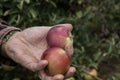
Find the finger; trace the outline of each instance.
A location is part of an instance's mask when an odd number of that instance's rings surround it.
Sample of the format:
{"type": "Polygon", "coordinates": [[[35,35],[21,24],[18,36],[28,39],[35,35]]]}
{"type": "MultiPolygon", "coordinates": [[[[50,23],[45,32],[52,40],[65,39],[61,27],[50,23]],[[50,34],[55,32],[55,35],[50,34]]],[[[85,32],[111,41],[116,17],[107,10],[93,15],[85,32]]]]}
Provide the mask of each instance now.
{"type": "Polygon", "coordinates": [[[59,24],[54,26],[63,26],[67,28],[68,30],[72,31],[73,28],[71,24],[67,23],[65,24],[59,24]]]}
{"type": "Polygon", "coordinates": [[[64,76],[60,74],[58,74],[54,76],[53,79],[54,80],[63,80],[64,78],[64,76]]]}
{"type": "Polygon", "coordinates": [[[70,42],[72,43],[67,43],[65,47],[65,49],[69,57],[71,57],[72,56],[74,51],[73,46],[73,41],[70,42]]]}
{"type": "Polygon", "coordinates": [[[65,76],[65,78],[67,78],[73,76],[73,75],[76,71],[76,68],[74,67],[70,67],[68,71],[65,76]]]}
{"type": "Polygon", "coordinates": [[[38,65],[36,69],[38,68],[38,70],[42,70],[43,69],[48,65],[48,61],[46,60],[41,60],[38,65]]]}
{"type": "Polygon", "coordinates": [[[52,80],[52,77],[48,76],[45,72],[44,70],[40,70],[42,71],[38,72],[38,75],[41,80],[52,80]]]}
{"type": "Polygon", "coordinates": [[[38,74],[39,76],[42,80],[63,80],[64,78],[64,76],[60,74],[58,74],[54,76],[48,76],[43,69],[42,72],[41,70],[38,74]]]}
{"type": "Polygon", "coordinates": [[[48,62],[45,60],[41,60],[41,61],[37,63],[31,62],[33,63],[28,63],[27,66],[28,66],[30,70],[35,71],[39,71],[43,69],[47,66],[48,62]]]}

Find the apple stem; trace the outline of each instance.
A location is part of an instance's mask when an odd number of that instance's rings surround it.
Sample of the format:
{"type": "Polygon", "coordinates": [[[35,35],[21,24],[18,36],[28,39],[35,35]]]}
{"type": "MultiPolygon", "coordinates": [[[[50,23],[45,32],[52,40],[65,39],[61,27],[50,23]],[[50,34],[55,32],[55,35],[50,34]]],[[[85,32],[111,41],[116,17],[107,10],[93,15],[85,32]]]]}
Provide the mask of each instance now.
{"type": "Polygon", "coordinates": [[[86,66],[82,67],[74,64],[71,65],[77,68],[81,68],[81,71],[89,75],[95,79],[98,80],[104,80],[96,76],[90,74],[85,67],[86,66]]]}

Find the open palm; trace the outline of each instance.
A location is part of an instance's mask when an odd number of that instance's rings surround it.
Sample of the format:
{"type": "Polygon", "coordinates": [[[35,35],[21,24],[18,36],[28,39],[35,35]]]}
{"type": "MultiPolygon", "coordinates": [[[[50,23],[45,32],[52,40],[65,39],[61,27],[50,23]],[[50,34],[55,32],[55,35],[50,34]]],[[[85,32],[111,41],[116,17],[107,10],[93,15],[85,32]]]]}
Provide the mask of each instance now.
{"type": "MultiPolygon", "coordinates": [[[[46,38],[48,32],[51,27],[47,26],[37,26],[35,27],[29,28],[24,30],[20,32],[15,33],[7,42],[5,46],[5,50],[8,56],[12,59],[17,63],[25,67],[30,70],[35,71],[37,71],[39,76],[40,76],[42,80],[63,80],[64,76],[60,74],[56,75],[52,77],[51,76],[47,76],[44,71],[45,66],[49,63],[45,60],[41,60],[41,57],[44,51],[49,47],[47,43],[46,38]]],[[[75,68],[73,67],[71,67],[66,75],[66,76],[70,76],[75,72],[75,68]]],[[[70,29],[72,28],[70,24],[60,24],[63,26],[68,27],[66,28],[70,29]]],[[[68,49],[70,48],[70,47],[65,48],[68,49]]],[[[71,48],[70,50],[73,50],[71,46],[71,48]]],[[[72,54],[71,52],[70,55],[72,54]]]]}

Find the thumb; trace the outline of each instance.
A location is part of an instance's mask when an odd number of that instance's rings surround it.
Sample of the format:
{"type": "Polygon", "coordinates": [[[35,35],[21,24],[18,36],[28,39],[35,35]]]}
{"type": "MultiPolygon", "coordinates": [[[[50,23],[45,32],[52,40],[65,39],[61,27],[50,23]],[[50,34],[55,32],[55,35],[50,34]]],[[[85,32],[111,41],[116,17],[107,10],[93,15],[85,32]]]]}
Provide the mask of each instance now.
{"type": "Polygon", "coordinates": [[[39,71],[43,69],[47,66],[48,62],[47,60],[41,60],[40,62],[36,63],[29,63],[28,65],[30,70],[35,71],[39,71]]]}
{"type": "Polygon", "coordinates": [[[72,31],[73,27],[72,24],[66,23],[65,24],[61,24],[55,25],[53,26],[62,26],[66,27],[69,31],[72,31]]]}

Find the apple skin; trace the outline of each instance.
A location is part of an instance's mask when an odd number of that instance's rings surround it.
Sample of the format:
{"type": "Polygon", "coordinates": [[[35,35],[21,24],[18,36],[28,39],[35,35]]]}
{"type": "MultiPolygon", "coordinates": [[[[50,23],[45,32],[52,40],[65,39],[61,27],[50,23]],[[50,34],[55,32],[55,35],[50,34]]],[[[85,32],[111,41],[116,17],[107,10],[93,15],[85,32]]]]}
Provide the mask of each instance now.
{"type": "Polygon", "coordinates": [[[49,46],[52,47],[58,47],[65,48],[65,45],[71,43],[72,39],[72,36],[70,30],[69,31],[66,27],[62,26],[56,26],[52,28],[48,31],[47,38],[46,38],[49,46]]]}
{"type": "Polygon", "coordinates": [[[97,76],[97,70],[96,69],[92,69],[92,70],[88,71],[88,73],[90,74],[89,76],[88,74],[85,74],[84,78],[85,77],[85,80],[97,80],[94,78],[92,76],[95,76],[96,77],[97,76]],[[91,75],[93,75],[91,76],[91,75]]]}
{"type": "Polygon", "coordinates": [[[63,48],[55,47],[53,47],[48,49],[43,53],[42,60],[47,60],[48,61],[48,65],[46,71],[47,74],[48,72],[48,75],[52,76],[58,74],[65,74],[68,70],[70,66],[70,60],[65,51],[66,50],[61,49],[63,48]]]}

